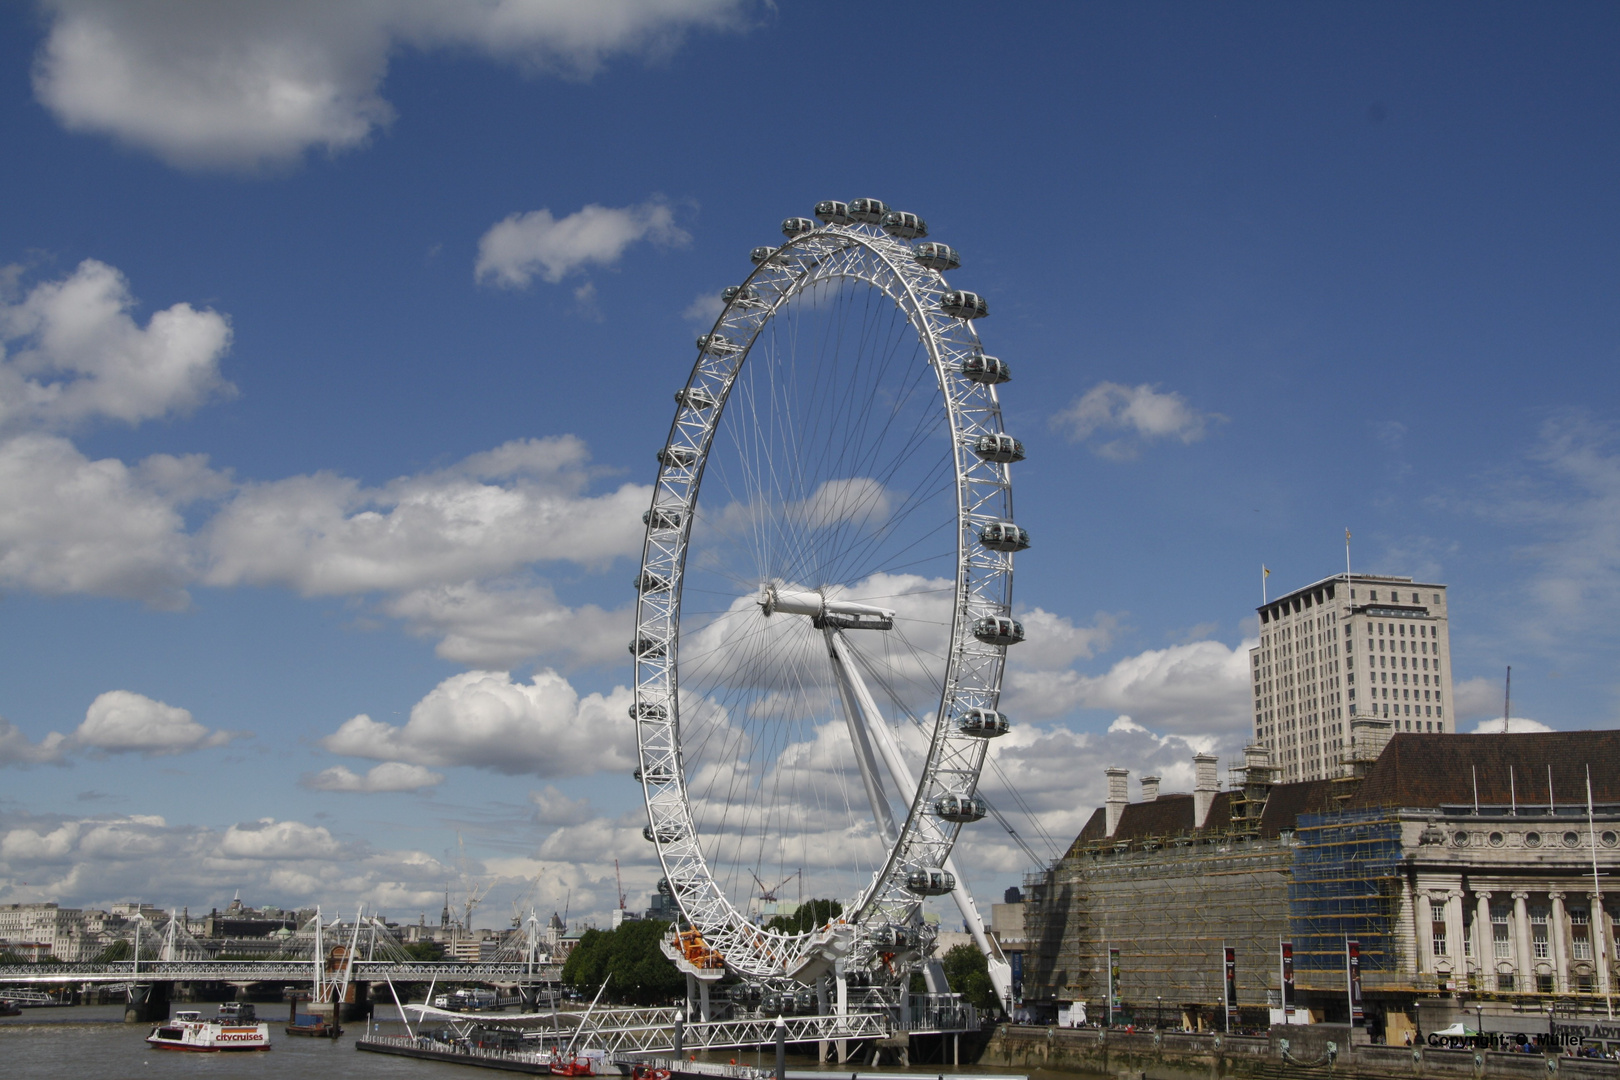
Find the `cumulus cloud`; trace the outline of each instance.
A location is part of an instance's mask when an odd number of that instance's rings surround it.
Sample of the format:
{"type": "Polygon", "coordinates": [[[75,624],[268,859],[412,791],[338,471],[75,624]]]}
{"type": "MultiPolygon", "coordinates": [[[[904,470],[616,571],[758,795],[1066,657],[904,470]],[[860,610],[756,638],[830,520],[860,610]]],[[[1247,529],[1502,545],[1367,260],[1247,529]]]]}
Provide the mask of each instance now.
{"type": "MultiPolygon", "coordinates": [[[[571,273],[590,265],[611,267],[631,244],[644,240],[663,246],[687,244],[691,236],[674,224],[672,209],[660,199],[617,209],[591,204],[559,220],[547,209],[512,214],[490,228],[480,240],[475,275],[478,281],[510,288],[526,287],[537,273],[547,282],[556,284],[571,273]]],[[[585,297],[575,296],[583,304],[594,298],[594,288],[585,297]]]]}
{"type": "Polygon", "coordinates": [[[1010,666],[1005,683],[1009,707],[1034,717],[1058,716],[1079,707],[1126,712],[1152,727],[1183,733],[1246,731],[1250,714],[1247,656],[1252,640],[1232,649],[1216,641],[1199,641],[1141,653],[1116,662],[1106,674],[1093,676],[1067,669],[1032,670],[1010,666]]]}
{"type": "Polygon", "coordinates": [[[530,792],[529,798],[535,807],[534,820],[540,824],[562,826],[578,825],[592,819],[591,801],[587,798],[571,799],[551,784],[547,784],[544,788],[530,792]]]}
{"type": "Polygon", "coordinates": [[[277,897],[285,905],[365,902],[372,908],[437,909],[442,885],[455,872],[430,855],[412,850],[374,850],[361,841],[337,837],[327,827],[269,819],[218,829],[194,825],[172,825],[160,816],[142,814],[75,818],[0,811],[0,887],[13,902],[49,900],[68,906],[99,905],[135,895],[164,907],[212,902],[222,906],[234,892],[277,897]]]}
{"type": "Polygon", "coordinates": [[[1072,441],[1084,441],[1096,436],[1117,432],[1122,434],[1094,446],[1094,450],[1101,456],[1116,460],[1133,460],[1147,443],[1172,439],[1188,444],[1203,439],[1211,423],[1225,420],[1220,414],[1202,412],[1192,407],[1183,395],[1175,392],[1161,392],[1149,383],[1131,387],[1111,382],[1101,382],[1071,403],[1068,407],[1052,417],[1051,426],[1066,433],[1072,441]]]}
{"type": "Polygon", "coordinates": [[[571,608],[559,602],[551,588],[541,583],[470,582],[419,589],[389,599],[383,606],[388,613],[406,621],[413,633],[440,639],[434,651],[443,658],[478,668],[504,668],[540,654],[562,658],[577,666],[621,662],[632,617],[630,610],[607,611],[592,604],[571,608]]]}
{"type": "Polygon", "coordinates": [[[72,735],[71,742],[76,747],[109,753],[137,752],[150,756],[175,754],[198,749],[222,746],[239,736],[236,732],[212,731],[195,721],[190,712],[130,691],[116,690],[101,694],[90,705],[85,719],[72,735]]]}
{"type": "Polygon", "coordinates": [[[287,584],[307,596],[409,590],[508,572],[537,560],[566,560],[594,567],[639,551],[642,533],[639,515],[651,498],[648,486],[627,484],[604,496],[586,496],[588,454],[582,441],[570,436],[512,441],[443,470],[401,478],[379,488],[366,488],[353,479],[325,473],[243,486],[204,529],[202,537],[209,563],[204,579],[209,585],[287,584]]]}
{"type": "Polygon", "coordinates": [[[235,389],[220,374],[219,363],[229,347],[232,333],[226,316],[181,302],[153,314],[143,328],[130,315],[136,304],[123,274],[107,264],[88,258],[65,280],[38,284],[20,303],[0,305],[0,427],[59,426],[99,416],[131,423],[190,412],[209,398],[235,389]]]}
{"type": "Polygon", "coordinates": [[[362,793],[413,792],[442,783],[444,776],[417,765],[398,762],[386,762],[373,767],[365,775],[357,774],[346,766],[338,765],[301,778],[301,785],[311,790],[362,793]]]}
{"type": "Polygon", "coordinates": [[[447,678],[413,707],[407,723],[401,727],[377,721],[364,714],[350,718],[320,744],[335,754],[439,767],[463,765],[514,775],[558,776],[583,775],[605,770],[630,771],[635,760],[633,727],[627,715],[632,694],[621,686],[607,695],[593,693],[582,698],[566,680],[552,671],[540,672],[528,683],[514,682],[506,672],[472,671],[447,678]]]}
{"type": "MultiPolygon", "coordinates": [[[[1506,730],[1510,733],[1529,733],[1552,732],[1553,728],[1536,720],[1519,717],[1511,717],[1506,722],[1506,730]]],[[[1475,726],[1472,733],[1481,734],[1503,733],[1505,721],[1500,717],[1482,721],[1475,726]]]]}
{"type": "Polygon", "coordinates": [[[0,767],[11,765],[63,764],[66,739],[61,733],[52,732],[38,743],[31,742],[27,735],[4,718],[0,718],[0,767]]]}
{"type": "Polygon", "coordinates": [[[111,5],[90,0],[40,0],[50,26],[33,68],[36,98],[68,129],[110,136],[182,167],[251,168],[297,160],[311,147],[336,152],[360,146],[395,114],[380,92],[390,58],[403,47],[462,49],[534,70],[587,77],[615,52],[668,50],[691,28],[736,26],[744,0],[598,0],[586,5],[549,0],[385,0],[336,4],[318,0],[129,0],[111,5]]]}

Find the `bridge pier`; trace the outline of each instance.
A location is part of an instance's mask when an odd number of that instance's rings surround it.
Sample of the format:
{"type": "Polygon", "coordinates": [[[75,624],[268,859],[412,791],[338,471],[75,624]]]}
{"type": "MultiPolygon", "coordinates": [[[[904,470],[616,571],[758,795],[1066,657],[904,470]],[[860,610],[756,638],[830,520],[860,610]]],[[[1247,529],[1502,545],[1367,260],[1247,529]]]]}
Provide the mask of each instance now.
{"type": "Polygon", "coordinates": [[[131,989],[131,999],[127,1005],[124,1017],[124,1023],[154,1023],[168,1018],[172,983],[166,982],[155,982],[148,984],[138,984],[131,989]]]}
{"type": "Polygon", "coordinates": [[[352,1000],[343,1002],[341,1014],[343,1020],[356,1021],[368,1021],[375,1009],[370,996],[370,984],[365,982],[354,982],[350,984],[352,1000]]]}

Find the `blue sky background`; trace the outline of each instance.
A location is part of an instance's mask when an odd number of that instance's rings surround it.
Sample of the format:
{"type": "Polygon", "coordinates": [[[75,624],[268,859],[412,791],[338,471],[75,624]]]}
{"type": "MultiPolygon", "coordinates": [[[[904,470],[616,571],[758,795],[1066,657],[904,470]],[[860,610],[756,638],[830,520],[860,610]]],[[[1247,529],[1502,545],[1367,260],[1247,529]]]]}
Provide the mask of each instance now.
{"type": "MultiPolygon", "coordinates": [[[[986,346],[1015,365],[1003,407],[1031,456],[1017,471],[1018,518],[1037,542],[1019,561],[1016,601],[1047,634],[1018,654],[1007,697],[1021,730],[997,746],[1003,769],[1061,846],[1100,800],[1102,767],[1155,768],[1186,789],[1193,749],[1237,750],[1247,730],[1243,656],[1264,561],[1279,592],[1343,568],[1342,530],[1354,530],[1356,568],[1447,582],[1462,727],[1499,713],[1502,669],[1514,665],[1515,715],[1562,730],[1615,725],[1620,546],[1618,171],[1620,13],[1600,4],[1104,5],[597,3],[299,5],[54,1],[1,8],[0,335],[0,899],[222,905],[239,885],[250,901],[376,904],[395,918],[435,912],[463,834],[473,877],[501,879],[480,920],[494,925],[536,874],[542,904],[603,917],[619,857],[633,898],[656,880],[625,755],[626,605],[646,486],[709,299],[748,272],[747,251],[820,199],[872,195],[921,214],[965,262],[951,282],[987,295],[986,346]],[[185,303],[199,342],[229,326],[228,346],[192,345],[191,384],[159,386],[134,422],[106,396],[77,409],[25,404],[28,388],[113,379],[135,334],[151,359],[184,344],[150,336],[154,317],[185,303]],[[511,214],[574,215],[591,205],[611,210],[598,228],[477,276],[481,238],[511,214]],[[481,506],[507,499],[519,520],[411,521],[398,503],[452,489],[481,506]],[[381,513],[397,544],[384,556],[354,538],[363,512],[381,513]],[[515,472],[465,461],[511,443],[526,444],[515,472]],[[306,518],[303,530],[239,525],[249,511],[306,518]],[[510,707],[492,719],[472,697],[477,680],[510,707]],[[423,717],[407,734],[341,726],[359,714],[398,728],[423,717]],[[579,634],[524,619],[579,612],[579,634]],[[48,341],[50,328],[95,330],[79,345],[48,341]],[[62,282],[89,290],[40,315],[62,282]],[[429,602],[461,589],[459,615],[429,602]],[[549,670],[551,693],[518,690],[549,670]],[[529,751],[492,751],[516,731],[529,751]]],[[[986,829],[961,854],[982,900],[1017,880],[1028,859],[986,829]]]]}

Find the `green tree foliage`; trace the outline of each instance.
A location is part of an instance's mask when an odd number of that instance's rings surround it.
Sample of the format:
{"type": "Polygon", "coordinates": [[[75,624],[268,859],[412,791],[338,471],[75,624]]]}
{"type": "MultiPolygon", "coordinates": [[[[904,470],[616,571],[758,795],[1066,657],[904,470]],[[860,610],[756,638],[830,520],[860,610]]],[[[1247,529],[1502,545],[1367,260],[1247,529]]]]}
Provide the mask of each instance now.
{"type": "Polygon", "coordinates": [[[588,999],[593,997],[605,978],[609,982],[603,1000],[622,1004],[645,1005],[664,1004],[685,994],[685,978],[661,951],[660,941],[668,929],[668,923],[652,920],[629,920],[613,931],[587,930],[569,956],[563,968],[562,979],[588,999]]]}
{"type": "Polygon", "coordinates": [[[764,924],[766,929],[796,934],[810,931],[826,924],[843,913],[842,905],[837,900],[821,899],[813,899],[800,904],[792,915],[777,915],[764,924]]]}
{"type": "Polygon", "coordinates": [[[418,961],[433,961],[442,960],[444,953],[443,944],[437,942],[424,940],[402,946],[404,952],[412,959],[418,961]]]}
{"type": "Polygon", "coordinates": [[[121,939],[111,943],[98,954],[95,959],[95,963],[107,963],[131,960],[133,953],[133,948],[130,941],[121,939]]]}
{"type": "Polygon", "coordinates": [[[996,1008],[1000,1004],[989,976],[986,958],[974,944],[960,944],[950,948],[941,961],[952,992],[960,993],[967,1002],[981,1009],[996,1008]]]}

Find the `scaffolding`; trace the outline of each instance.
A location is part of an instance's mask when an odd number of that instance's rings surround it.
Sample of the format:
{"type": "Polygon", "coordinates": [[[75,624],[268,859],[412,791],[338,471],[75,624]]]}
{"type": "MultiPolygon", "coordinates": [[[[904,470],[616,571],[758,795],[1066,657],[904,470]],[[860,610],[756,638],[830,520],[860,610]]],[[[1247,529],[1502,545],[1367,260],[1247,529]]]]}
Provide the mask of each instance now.
{"type": "Polygon", "coordinates": [[[1342,980],[1346,966],[1346,939],[1359,941],[1360,963],[1363,972],[1394,972],[1399,970],[1399,940],[1395,920],[1400,907],[1400,874],[1402,863],[1401,823],[1396,808],[1373,808],[1299,815],[1288,901],[1295,970],[1300,973],[1331,973],[1342,980]]]}

